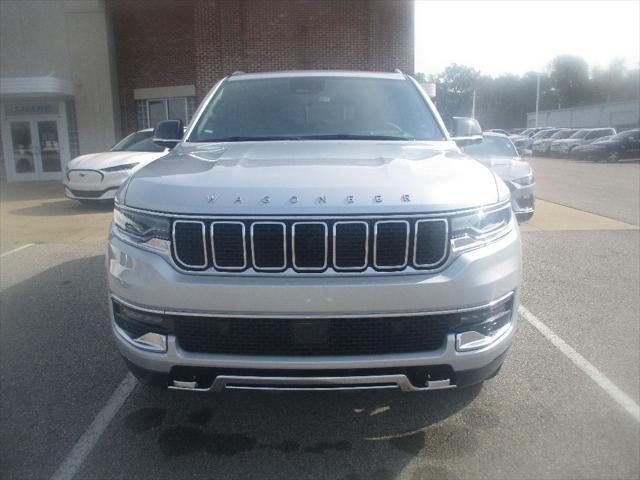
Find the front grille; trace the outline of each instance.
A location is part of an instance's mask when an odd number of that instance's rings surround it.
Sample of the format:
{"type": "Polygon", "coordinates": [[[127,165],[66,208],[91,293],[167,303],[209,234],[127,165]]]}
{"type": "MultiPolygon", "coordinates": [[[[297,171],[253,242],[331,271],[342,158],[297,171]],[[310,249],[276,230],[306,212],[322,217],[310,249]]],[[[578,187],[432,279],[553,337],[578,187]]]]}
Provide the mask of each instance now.
{"type": "Polygon", "coordinates": [[[248,219],[234,220],[215,219],[187,220],[180,219],[173,222],[173,256],[177,264],[184,270],[203,271],[210,269],[226,272],[240,272],[248,269],[276,273],[290,269],[304,273],[320,272],[330,269],[337,272],[356,272],[371,268],[381,271],[400,271],[410,266],[417,269],[435,269],[445,262],[448,252],[449,235],[447,219],[441,218],[330,219],[320,220],[302,218],[298,220],[273,221],[248,219]]]}
{"type": "Polygon", "coordinates": [[[70,193],[75,197],[91,199],[97,199],[104,195],[108,191],[117,189],[117,187],[113,188],[109,188],[104,190],[97,191],[77,190],[67,188],[70,193]]]}
{"type": "Polygon", "coordinates": [[[440,348],[444,344],[450,321],[447,315],[419,315],[406,317],[342,318],[304,320],[280,318],[228,318],[206,317],[174,317],[173,322],[177,340],[181,348],[190,352],[256,355],[358,355],[431,351],[440,348]]]}

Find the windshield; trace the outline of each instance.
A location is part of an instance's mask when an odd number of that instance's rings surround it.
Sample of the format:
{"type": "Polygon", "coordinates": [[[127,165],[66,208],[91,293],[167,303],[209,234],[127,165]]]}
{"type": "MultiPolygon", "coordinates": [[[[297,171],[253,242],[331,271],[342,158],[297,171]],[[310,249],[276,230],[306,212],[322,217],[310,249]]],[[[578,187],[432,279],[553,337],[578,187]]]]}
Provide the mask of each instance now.
{"type": "Polygon", "coordinates": [[[551,138],[556,139],[564,139],[568,138],[575,133],[577,133],[573,130],[562,130],[553,134],[551,138]]]}
{"type": "Polygon", "coordinates": [[[445,136],[439,127],[435,117],[418,91],[411,82],[403,80],[366,78],[320,77],[313,76],[225,81],[203,113],[187,141],[196,142],[275,140],[336,139],[371,140],[444,140],[445,136]]]}
{"type": "Polygon", "coordinates": [[[548,130],[543,130],[534,135],[534,138],[538,139],[543,138],[547,138],[552,136],[556,131],[557,130],[550,129],[548,130]]]}
{"type": "Polygon", "coordinates": [[[593,142],[595,144],[602,143],[610,140],[613,137],[610,135],[608,136],[607,136],[599,138],[593,142]]]}
{"type": "Polygon", "coordinates": [[[588,135],[589,131],[590,130],[579,130],[569,137],[569,138],[576,139],[580,139],[584,138],[588,135]]]}
{"type": "Polygon", "coordinates": [[[637,130],[630,130],[628,131],[622,132],[612,136],[608,138],[613,141],[619,141],[624,139],[635,134],[637,134],[640,132],[637,130]]]}
{"type": "Polygon", "coordinates": [[[164,147],[159,146],[152,141],[152,137],[153,133],[150,131],[145,132],[136,132],[126,137],[114,146],[110,151],[127,151],[150,152],[160,152],[164,151],[164,147]]]}
{"type": "Polygon", "coordinates": [[[463,147],[464,152],[473,157],[510,157],[510,158],[518,156],[517,152],[510,139],[499,136],[492,136],[484,135],[481,143],[469,145],[463,147]]]}

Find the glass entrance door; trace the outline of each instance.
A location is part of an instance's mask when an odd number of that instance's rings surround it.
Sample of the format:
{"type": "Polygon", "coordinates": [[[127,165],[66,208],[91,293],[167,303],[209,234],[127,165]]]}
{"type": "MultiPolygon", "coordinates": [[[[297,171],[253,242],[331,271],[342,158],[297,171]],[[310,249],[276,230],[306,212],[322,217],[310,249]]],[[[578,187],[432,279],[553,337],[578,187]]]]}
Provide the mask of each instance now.
{"type": "Polygon", "coordinates": [[[62,168],[62,162],[57,120],[35,120],[35,128],[39,144],[40,178],[45,179],[50,179],[61,178],[62,168]]]}
{"type": "Polygon", "coordinates": [[[52,180],[62,178],[62,172],[64,161],[60,144],[58,119],[54,116],[16,120],[9,120],[10,143],[10,150],[13,158],[9,159],[13,167],[15,180],[52,180]]]}
{"type": "Polygon", "coordinates": [[[11,140],[11,150],[13,158],[8,160],[12,162],[16,178],[26,180],[33,180],[37,179],[35,151],[36,149],[33,140],[32,121],[9,121],[11,140]]]}

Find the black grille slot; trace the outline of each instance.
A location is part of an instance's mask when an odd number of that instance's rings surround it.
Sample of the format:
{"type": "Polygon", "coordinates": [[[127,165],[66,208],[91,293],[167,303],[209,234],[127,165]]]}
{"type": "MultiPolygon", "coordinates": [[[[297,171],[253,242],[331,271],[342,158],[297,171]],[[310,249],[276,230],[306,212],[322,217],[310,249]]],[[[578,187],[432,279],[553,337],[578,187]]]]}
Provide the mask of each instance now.
{"type": "Polygon", "coordinates": [[[334,265],[337,269],[341,269],[345,270],[350,269],[354,270],[363,269],[367,266],[368,238],[368,224],[365,222],[336,222],[334,225],[334,265]]]}
{"type": "Polygon", "coordinates": [[[374,263],[377,268],[400,268],[405,266],[407,262],[409,225],[407,221],[380,221],[376,223],[375,232],[374,263]]]}
{"type": "Polygon", "coordinates": [[[341,318],[303,320],[276,318],[226,318],[204,317],[174,317],[175,332],[181,348],[191,352],[262,355],[340,355],[397,353],[431,351],[440,348],[444,343],[448,329],[448,315],[422,315],[409,317],[341,318]]]}
{"type": "Polygon", "coordinates": [[[327,262],[327,225],[324,223],[294,223],[292,230],[293,240],[292,238],[294,257],[293,264],[296,269],[319,270],[326,268],[327,262]]]}
{"type": "Polygon", "coordinates": [[[239,222],[214,222],[211,226],[213,260],[215,268],[224,269],[244,269],[246,265],[245,240],[245,227],[243,223],[239,222]]]}
{"type": "Polygon", "coordinates": [[[257,222],[252,225],[252,240],[253,262],[256,269],[267,270],[281,270],[286,268],[286,227],[284,223],[266,222],[257,222]]]}
{"type": "Polygon", "coordinates": [[[447,221],[439,219],[437,220],[420,220],[416,222],[415,245],[415,266],[433,266],[438,264],[444,259],[447,248],[448,232],[447,221]]]}
{"type": "Polygon", "coordinates": [[[199,221],[175,221],[173,228],[174,253],[177,260],[185,266],[192,268],[203,268],[207,265],[204,227],[204,223],[199,221]]]}

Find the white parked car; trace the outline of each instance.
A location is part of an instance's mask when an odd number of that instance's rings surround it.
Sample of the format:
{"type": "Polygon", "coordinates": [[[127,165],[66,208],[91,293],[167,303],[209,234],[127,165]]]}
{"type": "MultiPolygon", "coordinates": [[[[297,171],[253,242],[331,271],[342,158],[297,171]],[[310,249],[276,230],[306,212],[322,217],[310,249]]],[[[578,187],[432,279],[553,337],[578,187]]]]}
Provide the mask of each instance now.
{"type": "Polygon", "coordinates": [[[133,133],[126,137],[118,143],[109,151],[78,156],[69,162],[64,179],[65,195],[69,198],[81,201],[96,201],[113,199],[117,190],[131,174],[156,159],[165,155],[168,149],[155,144],[152,139],[154,129],[145,129],[133,133]]]}

